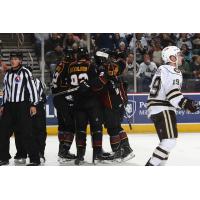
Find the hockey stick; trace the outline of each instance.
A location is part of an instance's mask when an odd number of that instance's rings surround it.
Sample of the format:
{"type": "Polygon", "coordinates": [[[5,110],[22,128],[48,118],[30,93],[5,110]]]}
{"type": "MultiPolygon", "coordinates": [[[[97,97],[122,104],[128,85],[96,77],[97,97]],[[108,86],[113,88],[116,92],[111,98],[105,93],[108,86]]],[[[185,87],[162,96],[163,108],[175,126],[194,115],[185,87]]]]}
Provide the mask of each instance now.
{"type": "MultiPolygon", "coordinates": [[[[127,121],[129,125],[130,130],[132,130],[132,125],[126,111],[125,104],[124,103],[125,101],[119,89],[120,88],[115,88],[115,91],[118,96],[118,92],[121,99],[122,99],[123,105],[123,106],[125,113],[124,112],[126,119],[127,117],[127,121]]],[[[113,85],[113,89],[115,86],[113,81],[112,81],[109,82],[113,85]]]]}
{"type": "Polygon", "coordinates": [[[132,125],[126,111],[125,105],[124,104],[125,116],[127,118],[127,122],[128,122],[130,130],[132,130],[132,125]]]}
{"type": "Polygon", "coordinates": [[[71,93],[77,91],[79,88],[79,86],[68,90],[66,90],[55,94],[51,94],[53,95],[53,97],[62,95],[71,93]]]}

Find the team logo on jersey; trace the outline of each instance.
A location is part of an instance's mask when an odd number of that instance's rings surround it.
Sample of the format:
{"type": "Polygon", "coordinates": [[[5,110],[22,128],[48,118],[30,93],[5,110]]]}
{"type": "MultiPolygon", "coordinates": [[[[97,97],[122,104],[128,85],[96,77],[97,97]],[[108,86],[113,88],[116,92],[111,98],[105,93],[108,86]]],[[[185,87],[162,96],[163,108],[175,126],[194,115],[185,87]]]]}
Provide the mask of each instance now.
{"type": "Polygon", "coordinates": [[[132,118],[134,115],[136,111],[136,101],[130,100],[129,100],[126,107],[125,106],[125,111],[126,113],[125,118],[132,118]]]}
{"type": "Polygon", "coordinates": [[[15,78],[15,82],[18,83],[22,80],[21,79],[19,75],[15,78]]]}

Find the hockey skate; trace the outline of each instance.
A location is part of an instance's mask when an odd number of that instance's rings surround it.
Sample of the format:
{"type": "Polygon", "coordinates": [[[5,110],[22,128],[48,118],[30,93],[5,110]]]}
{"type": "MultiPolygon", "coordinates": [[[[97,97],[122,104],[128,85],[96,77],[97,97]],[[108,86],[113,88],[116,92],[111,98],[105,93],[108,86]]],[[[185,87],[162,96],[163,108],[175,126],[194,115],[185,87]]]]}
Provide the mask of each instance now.
{"type": "Polygon", "coordinates": [[[38,162],[30,162],[30,163],[25,166],[40,166],[40,163],[38,162]]]}
{"type": "Polygon", "coordinates": [[[74,164],[78,166],[83,165],[85,165],[87,163],[84,161],[84,157],[78,157],[80,158],[77,157],[74,162],[74,164]]]}
{"type": "Polygon", "coordinates": [[[135,157],[135,153],[134,155],[133,151],[130,146],[124,146],[123,148],[122,146],[122,151],[121,162],[125,162],[135,157]]]}
{"type": "Polygon", "coordinates": [[[110,156],[112,157],[111,163],[121,163],[122,159],[122,152],[123,152],[121,148],[119,148],[119,149],[113,152],[113,154],[112,152],[110,156]]]}
{"type": "Polygon", "coordinates": [[[80,165],[84,165],[88,164],[84,159],[86,149],[84,148],[77,148],[77,156],[74,162],[74,164],[79,166],[80,165]]]}
{"type": "Polygon", "coordinates": [[[14,158],[14,163],[16,166],[25,165],[26,163],[26,158],[14,158]]]}
{"type": "Polygon", "coordinates": [[[71,161],[75,160],[76,158],[75,154],[69,153],[71,152],[67,149],[66,149],[64,144],[62,143],[60,143],[59,146],[58,158],[58,162],[61,164],[64,164],[71,161]]]}
{"type": "Polygon", "coordinates": [[[9,165],[9,160],[0,160],[0,166],[7,165],[9,165]]]}
{"type": "Polygon", "coordinates": [[[75,154],[70,153],[70,151],[62,151],[64,152],[59,152],[58,155],[58,161],[60,164],[64,164],[71,161],[75,160],[76,158],[75,154]]]}
{"type": "Polygon", "coordinates": [[[44,165],[46,161],[46,160],[43,154],[39,153],[41,154],[39,154],[40,160],[41,165],[44,165]]]}
{"type": "Polygon", "coordinates": [[[114,157],[111,153],[105,152],[103,150],[99,153],[95,153],[93,150],[93,163],[94,165],[101,164],[108,164],[112,163],[112,162],[114,158],[114,157]]]}
{"type": "Polygon", "coordinates": [[[25,165],[26,163],[26,154],[20,154],[16,153],[16,155],[14,157],[14,163],[16,166],[20,165],[18,166],[22,165],[25,165]]]}
{"type": "Polygon", "coordinates": [[[154,165],[150,163],[151,158],[150,158],[145,165],[146,166],[154,166],[154,165]]]}

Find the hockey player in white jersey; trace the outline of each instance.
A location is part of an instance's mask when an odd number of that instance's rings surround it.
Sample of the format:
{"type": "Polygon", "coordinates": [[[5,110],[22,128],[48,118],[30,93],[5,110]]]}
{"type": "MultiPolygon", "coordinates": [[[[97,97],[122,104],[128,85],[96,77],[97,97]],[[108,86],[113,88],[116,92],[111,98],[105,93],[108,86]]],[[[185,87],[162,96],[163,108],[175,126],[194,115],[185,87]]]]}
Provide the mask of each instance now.
{"type": "Polygon", "coordinates": [[[164,165],[168,159],[169,154],[176,144],[176,139],[178,136],[176,118],[176,109],[185,109],[191,112],[196,112],[199,108],[196,102],[187,98],[185,98],[181,92],[182,80],[182,73],[178,68],[182,63],[183,58],[181,55],[180,49],[175,46],[168,46],[162,50],[162,58],[164,62],[164,65],[161,65],[157,70],[152,80],[150,87],[150,92],[148,98],[147,104],[148,112],[148,116],[153,122],[157,132],[160,142],[154,151],[152,156],[145,165],[148,166],[160,166],[164,165]]]}

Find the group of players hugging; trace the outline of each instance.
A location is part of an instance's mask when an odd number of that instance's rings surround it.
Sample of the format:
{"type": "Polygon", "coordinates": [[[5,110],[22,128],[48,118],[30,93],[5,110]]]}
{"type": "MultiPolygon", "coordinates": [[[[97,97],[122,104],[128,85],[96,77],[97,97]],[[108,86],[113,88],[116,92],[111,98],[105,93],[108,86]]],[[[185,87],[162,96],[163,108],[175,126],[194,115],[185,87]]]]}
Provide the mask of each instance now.
{"type": "Polygon", "coordinates": [[[118,52],[114,52],[107,49],[102,49],[96,52],[94,58],[90,58],[89,54],[86,48],[80,48],[76,50],[67,49],[62,60],[57,66],[54,73],[52,83],[53,104],[57,111],[58,127],[59,150],[58,155],[60,164],[73,161],[75,165],[81,165],[85,163],[84,159],[86,152],[87,127],[89,124],[92,143],[93,153],[92,160],[93,164],[101,163],[120,162],[124,162],[134,157],[133,149],[130,146],[127,134],[123,129],[121,125],[125,111],[125,107],[128,101],[127,94],[127,85],[122,76],[123,71],[126,67],[126,63],[123,54],[118,52]],[[103,139],[103,126],[105,127],[109,136],[112,153],[105,152],[102,147],[103,139]],[[70,153],[70,149],[75,137],[77,155],[70,153]]]}
{"type": "MultiPolygon", "coordinates": [[[[87,132],[91,133],[91,137],[93,152],[92,163],[118,163],[128,161],[134,157],[133,149],[130,146],[128,137],[121,125],[125,112],[125,108],[128,100],[127,95],[127,84],[123,79],[123,72],[126,67],[125,57],[122,53],[106,49],[102,49],[96,52],[94,57],[91,58],[86,48],[79,48],[76,50],[66,49],[64,55],[58,64],[53,75],[52,86],[53,104],[57,111],[59,148],[58,155],[60,164],[72,162],[76,165],[81,165],[85,163],[86,145],[87,132]],[[105,127],[110,139],[111,153],[105,152],[102,147],[103,139],[103,126],[105,127]],[[75,137],[76,147],[76,155],[69,152],[75,137]],[[87,131],[87,127],[91,128],[87,131]]],[[[46,116],[45,109],[46,97],[44,93],[45,86],[40,80],[33,77],[29,66],[22,66],[23,55],[18,52],[14,52],[10,54],[11,68],[5,70],[2,102],[0,108],[0,165],[7,165],[11,157],[10,152],[10,138],[14,133],[17,152],[14,158],[15,164],[26,164],[27,154],[31,160],[28,166],[37,166],[45,162],[44,154],[46,142],[46,116]]],[[[176,109],[184,109],[192,113],[196,112],[200,110],[199,103],[182,95],[181,88],[183,80],[181,71],[178,67],[182,65],[183,57],[180,49],[175,46],[168,46],[162,50],[162,58],[164,63],[158,68],[153,77],[147,102],[148,116],[153,122],[160,141],[145,166],[160,166],[165,165],[173,148],[175,147],[178,136],[176,113],[176,109]]]]}

